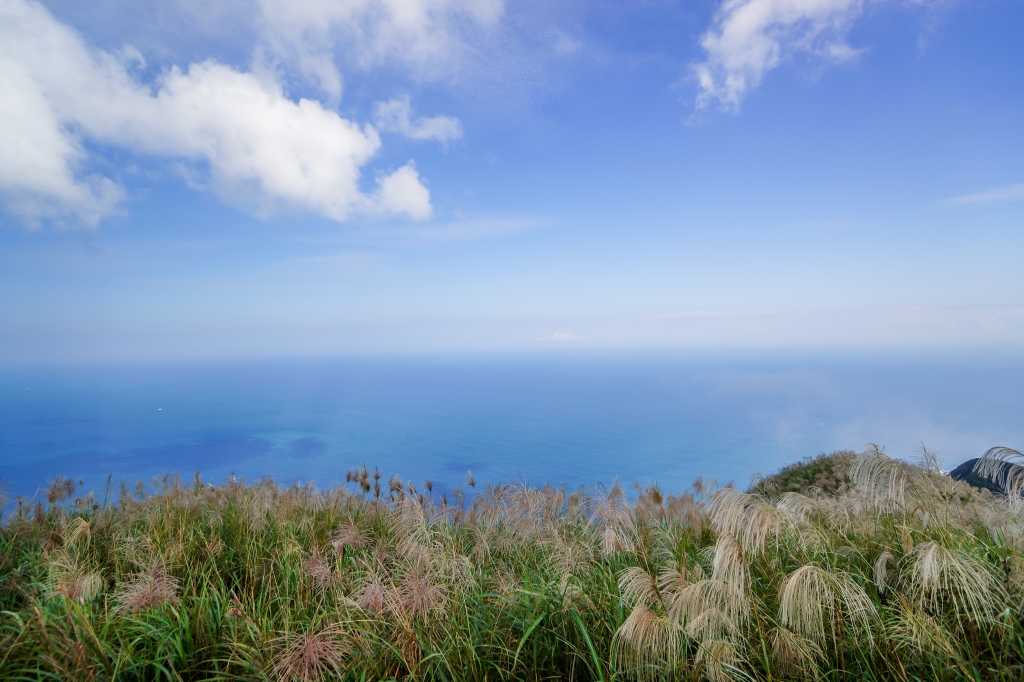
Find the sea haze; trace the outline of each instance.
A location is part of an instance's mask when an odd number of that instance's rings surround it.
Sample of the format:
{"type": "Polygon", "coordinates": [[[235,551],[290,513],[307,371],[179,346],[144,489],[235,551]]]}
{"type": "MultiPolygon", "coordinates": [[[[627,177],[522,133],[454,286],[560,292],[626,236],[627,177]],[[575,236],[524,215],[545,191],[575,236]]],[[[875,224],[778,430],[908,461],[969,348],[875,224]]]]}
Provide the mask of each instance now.
{"type": "Polygon", "coordinates": [[[321,488],[342,480],[349,467],[365,465],[419,484],[429,478],[440,491],[462,485],[470,469],[478,480],[583,485],[658,481],[667,490],[683,490],[697,475],[745,487],[752,472],[769,473],[796,459],[837,449],[859,449],[871,440],[895,456],[914,457],[922,444],[939,453],[948,469],[996,444],[1024,448],[1024,363],[1021,359],[959,360],[954,358],[862,357],[573,357],[567,356],[369,359],[117,367],[39,368],[0,371],[0,473],[8,486],[7,494],[31,497],[58,474],[81,480],[101,498],[108,478],[132,482],[172,471],[218,483],[233,473],[250,480],[268,474],[283,483],[311,480],[321,488]]]}

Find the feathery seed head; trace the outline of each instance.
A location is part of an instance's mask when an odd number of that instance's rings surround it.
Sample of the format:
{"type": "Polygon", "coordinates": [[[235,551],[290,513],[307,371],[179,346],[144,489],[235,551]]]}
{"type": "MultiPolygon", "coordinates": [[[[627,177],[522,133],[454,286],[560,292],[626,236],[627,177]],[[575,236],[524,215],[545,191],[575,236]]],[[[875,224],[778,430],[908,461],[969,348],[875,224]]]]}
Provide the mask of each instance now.
{"type": "Polygon", "coordinates": [[[165,565],[157,559],[153,559],[147,570],[132,575],[120,586],[115,595],[119,605],[116,609],[122,612],[134,613],[166,605],[176,606],[180,600],[178,594],[179,585],[177,579],[170,575],[165,565]]]}
{"type": "Polygon", "coordinates": [[[610,557],[620,553],[631,552],[635,550],[635,546],[629,537],[624,533],[619,530],[612,524],[607,524],[602,534],[602,552],[604,556],[610,557]]]}
{"type": "Polygon", "coordinates": [[[88,547],[91,539],[91,535],[90,522],[81,517],[74,517],[68,521],[64,539],[64,546],[69,549],[73,549],[79,546],[88,547]]]}
{"type": "Polygon", "coordinates": [[[617,653],[616,659],[620,670],[632,673],[642,680],[661,676],[666,667],[672,670],[678,663],[682,639],[682,631],[674,622],[657,614],[645,605],[638,604],[616,632],[613,638],[613,646],[617,653]]]}
{"type": "Polygon", "coordinates": [[[353,520],[348,520],[340,524],[333,534],[332,545],[339,554],[343,553],[344,549],[348,547],[355,549],[362,548],[366,543],[366,537],[353,520]]]}
{"type": "Polygon", "coordinates": [[[712,496],[712,503],[710,512],[712,523],[718,533],[727,533],[738,539],[745,551],[753,555],[761,552],[768,536],[777,536],[780,530],[780,516],[771,505],[759,497],[730,488],[717,490],[712,496]]]}
{"type": "Polygon", "coordinates": [[[887,610],[887,630],[891,639],[900,653],[910,653],[915,659],[927,656],[939,656],[957,659],[963,657],[955,638],[937,618],[901,598],[887,610]]]}
{"type": "Polygon", "coordinates": [[[789,575],[780,589],[779,602],[779,623],[816,644],[824,645],[827,635],[833,635],[836,618],[842,616],[865,632],[870,634],[870,618],[876,614],[874,606],[863,589],[846,574],[831,572],[814,565],[805,565],[789,575]]]}
{"type": "Polygon", "coordinates": [[[940,613],[944,603],[953,608],[958,617],[981,623],[992,623],[1008,602],[1008,597],[988,566],[968,553],[954,549],[948,549],[934,542],[919,544],[905,559],[911,562],[908,591],[915,600],[917,606],[934,614],[940,613]]]}
{"type": "Polygon", "coordinates": [[[688,587],[689,583],[685,574],[674,567],[670,566],[665,566],[659,574],[658,579],[658,589],[668,600],[673,595],[688,587]]]}
{"type": "Polygon", "coordinates": [[[869,444],[865,452],[855,457],[849,471],[849,475],[856,489],[878,508],[906,507],[908,487],[913,485],[914,470],[912,466],[889,457],[873,444],[869,444]]]}
{"type": "Polygon", "coordinates": [[[973,471],[988,478],[1004,489],[1011,498],[1018,498],[1024,494],[1024,467],[1019,466],[1024,460],[1024,453],[1007,447],[995,447],[989,449],[975,464],[973,471]]]}
{"type": "Polygon", "coordinates": [[[343,676],[341,667],[349,648],[343,640],[345,633],[339,626],[332,625],[300,634],[279,638],[278,642],[284,644],[284,649],[274,662],[273,669],[279,679],[291,682],[321,682],[328,679],[343,676]]]}
{"type": "Polygon", "coordinates": [[[425,616],[438,609],[442,608],[445,600],[445,594],[443,588],[435,579],[426,561],[418,560],[405,569],[398,587],[399,607],[405,614],[425,616]]]}
{"type": "Polygon", "coordinates": [[[783,494],[776,500],[775,507],[784,520],[792,524],[803,524],[818,516],[821,510],[819,503],[812,499],[799,493],[788,492],[783,494]]]}
{"type": "Polygon", "coordinates": [[[314,549],[308,557],[303,558],[301,566],[303,574],[309,578],[318,589],[326,589],[334,585],[335,581],[335,573],[321,555],[318,549],[314,547],[314,549]]]}
{"type": "Polygon", "coordinates": [[[745,589],[747,580],[747,565],[743,550],[735,537],[724,531],[719,537],[714,549],[712,572],[713,579],[724,583],[741,591],[745,589]]]}
{"type": "Polygon", "coordinates": [[[884,595],[887,588],[886,580],[887,578],[887,570],[888,562],[893,561],[893,556],[887,551],[883,551],[876,560],[873,567],[873,581],[880,595],[884,595]]]}
{"type": "Polygon", "coordinates": [[[640,567],[634,566],[622,570],[618,577],[618,583],[620,594],[624,602],[631,606],[639,604],[654,607],[661,603],[661,595],[655,580],[647,571],[640,567]]]}
{"type": "Polygon", "coordinates": [[[693,583],[680,590],[664,594],[669,617],[675,622],[683,625],[688,636],[698,642],[737,638],[750,614],[750,604],[743,591],[718,580],[704,579],[693,583]]]}
{"type": "Polygon", "coordinates": [[[64,597],[84,604],[90,602],[102,592],[104,585],[103,577],[98,572],[89,572],[74,562],[66,553],[58,553],[51,562],[49,568],[48,591],[51,597],[64,597]]]}
{"type": "Polygon", "coordinates": [[[62,476],[58,475],[53,481],[47,491],[46,496],[47,502],[52,505],[58,502],[60,502],[73,496],[75,491],[75,486],[72,480],[62,476]]]}
{"type": "Polygon", "coordinates": [[[387,603],[387,589],[380,577],[374,572],[369,572],[367,576],[357,599],[357,605],[365,611],[373,613],[379,613],[383,611],[387,603]]]}

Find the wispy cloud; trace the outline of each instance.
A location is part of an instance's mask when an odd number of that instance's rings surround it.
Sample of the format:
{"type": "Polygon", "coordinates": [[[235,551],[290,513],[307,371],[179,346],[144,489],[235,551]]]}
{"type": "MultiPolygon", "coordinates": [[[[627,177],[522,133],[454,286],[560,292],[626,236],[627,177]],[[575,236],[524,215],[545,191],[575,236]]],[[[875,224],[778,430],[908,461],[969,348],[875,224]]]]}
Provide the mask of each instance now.
{"type": "Polygon", "coordinates": [[[862,0],[725,0],[718,9],[712,25],[701,37],[701,45],[706,54],[706,60],[691,66],[699,85],[697,109],[708,108],[717,102],[726,110],[735,110],[749,90],[756,88],[765,74],[796,54],[809,54],[824,62],[838,63],[854,59],[861,51],[848,44],[846,36],[862,9],[862,0]]]}
{"type": "Polygon", "coordinates": [[[461,122],[457,118],[448,116],[422,117],[413,119],[409,95],[407,95],[384,102],[378,102],[375,108],[374,122],[382,131],[396,132],[414,140],[428,140],[433,139],[445,144],[452,140],[461,139],[463,135],[461,122]]]}
{"type": "Polygon", "coordinates": [[[1017,201],[1024,199],[1024,183],[1000,187],[980,192],[952,197],[945,200],[943,204],[950,206],[957,206],[996,203],[1017,201]]]}
{"type": "Polygon", "coordinates": [[[343,78],[335,63],[339,59],[360,69],[367,70],[390,62],[405,67],[416,77],[430,79],[450,70],[464,58],[474,35],[495,27],[505,11],[503,0],[365,0],[357,2],[339,2],[335,0],[259,0],[263,38],[263,49],[268,60],[283,62],[297,70],[336,100],[340,98],[343,78]]]}

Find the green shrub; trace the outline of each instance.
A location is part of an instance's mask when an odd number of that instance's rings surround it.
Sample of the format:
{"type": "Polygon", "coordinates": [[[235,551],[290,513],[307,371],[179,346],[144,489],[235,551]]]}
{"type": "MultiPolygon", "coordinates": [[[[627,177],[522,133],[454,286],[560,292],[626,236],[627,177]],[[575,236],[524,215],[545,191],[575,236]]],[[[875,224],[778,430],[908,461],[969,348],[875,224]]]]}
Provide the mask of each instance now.
{"type": "Polygon", "coordinates": [[[806,493],[809,489],[828,494],[837,494],[850,488],[849,467],[856,455],[854,451],[842,450],[827,454],[823,453],[783,467],[780,471],[764,478],[752,485],[750,492],[769,492],[774,495],[787,492],[806,493]]]}

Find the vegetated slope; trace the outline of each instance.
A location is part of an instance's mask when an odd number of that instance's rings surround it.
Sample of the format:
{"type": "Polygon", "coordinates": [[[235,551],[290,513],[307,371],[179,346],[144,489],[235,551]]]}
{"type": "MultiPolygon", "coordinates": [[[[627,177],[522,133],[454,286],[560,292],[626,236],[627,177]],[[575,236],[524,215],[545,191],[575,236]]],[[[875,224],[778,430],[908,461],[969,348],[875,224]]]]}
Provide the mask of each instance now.
{"type": "MultiPolygon", "coordinates": [[[[779,471],[755,482],[748,492],[777,495],[787,492],[837,494],[847,490],[851,485],[849,470],[858,453],[848,450],[840,450],[827,454],[823,453],[785,466],[779,471]]],[[[957,466],[949,474],[954,480],[963,481],[976,488],[987,490],[995,494],[1007,494],[1007,481],[1021,475],[1023,468],[1010,462],[1001,462],[996,465],[997,470],[993,472],[979,472],[974,470],[982,458],[973,458],[957,466]]]]}
{"type": "Polygon", "coordinates": [[[118,505],[96,505],[89,497],[71,501],[72,486],[58,480],[44,506],[22,503],[0,532],[0,677],[7,679],[527,680],[924,679],[1020,679],[1024,673],[1024,534],[1019,497],[994,497],[930,468],[901,462],[873,449],[849,459],[848,484],[835,494],[747,493],[702,482],[679,496],[668,496],[652,485],[630,502],[618,487],[589,492],[495,485],[480,493],[439,496],[394,479],[388,484],[364,470],[350,476],[351,488],[279,487],[270,481],[212,486],[164,478],[153,493],[122,491],[118,505]]]}
{"type": "Polygon", "coordinates": [[[762,479],[753,484],[750,491],[777,495],[787,492],[805,493],[811,490],[829,494],[835,494],[847,490],[850,486],[849,468],[857,453],[846,449],[828,454],[823,453],[785,466],[778,472],[762,479]]]}

